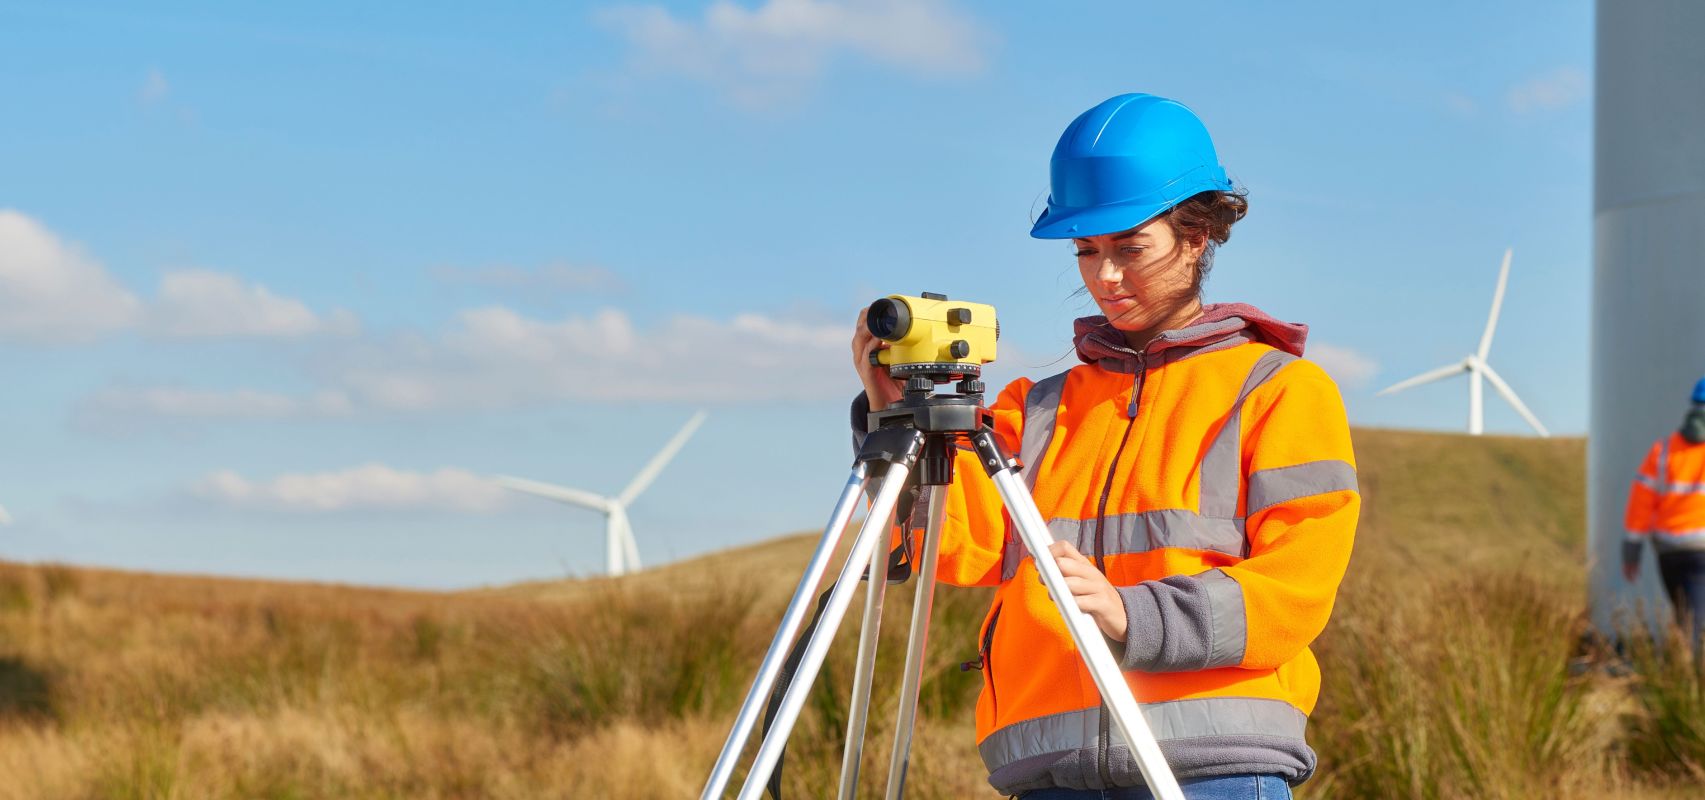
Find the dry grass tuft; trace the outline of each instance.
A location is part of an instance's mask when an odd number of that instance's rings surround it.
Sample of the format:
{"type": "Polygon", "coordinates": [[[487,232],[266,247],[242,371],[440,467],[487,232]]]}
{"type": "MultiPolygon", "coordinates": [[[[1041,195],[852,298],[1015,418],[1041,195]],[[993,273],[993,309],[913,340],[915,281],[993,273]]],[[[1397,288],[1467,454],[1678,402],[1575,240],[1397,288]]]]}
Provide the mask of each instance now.
{"type": "MultiPolygon", "coordinates": [[[[576,581],[447,594],[133,574],[53,566],[0,566],[0,798],[481,798],[694,796],[702,784],[813,541],[795,537],[613,580],[576,581]]],[[[1366,503],[1358,550],[1332,623],[1318,647],[1326,686],[1310,730],[1322,767],[1301,793],[1309,797],[1692,797],[1705,775],[1705,684],[1684,648],[1635,648],[1636,679],[1569,671],[1584,600],[1581,572],[1583,443],[1362,431],[1356,434],[1366,503]]],[[[940,590],[908,785],[913,798],[991,797],[971,735],[979,675],[957,667],[975,654],[975,631],[989,600],[988,590],[940,590]]],[[[791,797],[823,797],[837,781],[856,633],[847,624],[791,741],[784,781],[791,797]]],[[[890,592],[862,773],[863,796],[879,794],[885,777],[912,585],[890,592]]]]}

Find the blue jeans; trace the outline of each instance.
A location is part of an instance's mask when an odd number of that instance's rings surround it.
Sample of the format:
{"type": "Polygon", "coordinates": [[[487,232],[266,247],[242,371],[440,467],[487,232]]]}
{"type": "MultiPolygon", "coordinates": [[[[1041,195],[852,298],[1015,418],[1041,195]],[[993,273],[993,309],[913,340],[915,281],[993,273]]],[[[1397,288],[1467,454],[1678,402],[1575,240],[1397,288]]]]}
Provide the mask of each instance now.
{"type": "MultiPolygon", "coordinates": [[[[1292,796],[1288,783],[1284,779],[1274,775],[1233,775],[1179,781],[1184,794],[1188,800],[1289,800],[1292,796]]],[[[1050,788],[1025,792],[1020,796],[1021,800],[1153,800],[1153,795],[1145,788],[1122,788],[1106,790],[1087,790],[1050,788]]]]}

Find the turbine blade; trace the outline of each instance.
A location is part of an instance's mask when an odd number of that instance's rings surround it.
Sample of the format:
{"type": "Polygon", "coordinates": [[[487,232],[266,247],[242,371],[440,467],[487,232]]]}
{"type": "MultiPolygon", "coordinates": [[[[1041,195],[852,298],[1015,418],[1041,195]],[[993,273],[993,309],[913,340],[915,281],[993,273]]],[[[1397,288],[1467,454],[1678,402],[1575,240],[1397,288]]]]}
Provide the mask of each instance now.
{"type": "Polygon", "coordinates": [[[637,553],[632,541],[631,523],[623,506],[616,502],[612,507],[608,518],[607,555],[610,566],[609,574],[613,576],[626,574],[637,569],[637,553]]]}
{"type": "Polygon", "coordinates": [[[1482,365],[1481,371],[1503,398],[1543,437],[1549,437],[1549,431],[1526,406],[1490,365],[1482,365]]]}
{"type": "Polygon", "coordinates": [[[1507,249],[1503,259],[1492,305],[1488,321],[1476,353],[1483,362],[1487,357],[1493,338],[1507,284],[1507,278],[1514,249],[1507,249]]]}
{"type": "Polygon", "coordinates": [[[506,488],[607,513],[612,505],[608,499],[589,492],[511,476],[497,476],[497,481],[506,488]]]}
{"type": "Polygon", "coordinates": [[[628,505],[647,488],[678,452],[707,417],[707,413],[699,410],[682,428],[635,477],[625,489],[615,499],[624,506],[628,505]]]}
{"type": "Polygon", "coordinates": [[[1465,365],[1459,363],[1436,369],[1399,382],[1376,393],[1377,397],[1401,391],[1405,389],[1450,377],[1461,373],[1466,369],[1465,365]]]}

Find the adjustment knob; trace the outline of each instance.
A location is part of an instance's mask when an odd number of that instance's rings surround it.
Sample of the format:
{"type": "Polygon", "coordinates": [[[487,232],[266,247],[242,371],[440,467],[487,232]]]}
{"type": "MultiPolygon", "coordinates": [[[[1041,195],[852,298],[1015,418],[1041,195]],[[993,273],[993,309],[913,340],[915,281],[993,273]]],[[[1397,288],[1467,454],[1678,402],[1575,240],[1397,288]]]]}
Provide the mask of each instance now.
{"type": "Polygon", "coordinates": [[[976,394],[983,394],[987,388],[982,381],[970,378],[961,381],[958,385],[958,389],[961,394],[971,395],[976,394]]]}
{"type": "Polygon", "coordinates": [[[931,378],[926,376],[919,375],[908,378],[905,390],[907,392],[930,392],[934,390],[935,384],[931,378]]]}
{"type": "Polygon", "coordinates": [[[882,366],[879,357],[879,351],[873,349],[869,354],[869,361],[871,366],[882,366]]]}
{"type": "Polygon", "coordinates": [[[956,340],[951,343],[949,350],[952,357],[958,359],[962,359],[970,356],[970,346],[968,342],[964,340],[956,340]]]}
{"type": "Polygon", "coordinates": [[[970,309],[966,308],[955,308],[950,310],[947,315],[947,320],[950,325],[969,325],[972,321],[972,314],[970,309]]]}

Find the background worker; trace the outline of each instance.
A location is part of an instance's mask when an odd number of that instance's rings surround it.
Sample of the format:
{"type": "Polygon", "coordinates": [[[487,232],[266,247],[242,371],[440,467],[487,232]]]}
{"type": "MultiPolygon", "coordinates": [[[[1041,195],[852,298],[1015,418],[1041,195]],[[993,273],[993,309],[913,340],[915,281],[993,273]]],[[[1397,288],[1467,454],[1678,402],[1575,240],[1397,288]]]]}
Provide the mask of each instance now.
{"type": "Polygon", "coordinates": [[[1649,538],[1656,550],[1660,574],[1678,620],[1689,626],[1695,652],[1700,648],[1702,627],[1705,623],[1705,378],[1696,383],[1691,396],[1692,403],[1679,429],[1654,443],[1634,478],[1625,515],[1626,538],[1623,549],[1623,575],[1631,583],[1638,577],[1642,547],[1649,538]]]}
{"type": "MultiPolygon", "coordinates": [[[[1085,288],[1103,314],[1075,321],[1074,344],[1081,365],[1037,383],[1023,378],[1007,386],[992,406],[998,436],[1021,458],[1033,497],[1056,540],[1052,548],[1077,602],[1107,637],[1172,770],[1190,798],[1281,798],[1313,772],[1317,760],[1303,733],[1320,688],[1320,672],[1309,645],[1324,628],[1348,560],[1360,503],[1347,421],[1337,388],[1319,367],[1300,358],[1307,330],[1241,304],[1202,305],[1202,287],[1215,251],[1248,208],[1225,175],[1205,126],[1187,107],[1163,98],[1133,93],[1112,98],[1083,113],[1066,130],[1052,155],[1049,205],[1030,231],[1037,238],[1070,240],[1085,288]]],[[[1006,525],[997,492],[973,455],[962,453],[947,497],[939,573],[945,583],[999,586],[976,643],[984,682],[976,712],[979,749],[997,791],[1026,798],[1141,798],[1149,795],[1024,547],[1006,525]]],[[[903,388],[868,358],[882,343],[866,331],[861,317],[851,347],[870,404],[879,409],[901,398],[903,388]]]]}

